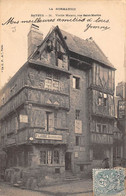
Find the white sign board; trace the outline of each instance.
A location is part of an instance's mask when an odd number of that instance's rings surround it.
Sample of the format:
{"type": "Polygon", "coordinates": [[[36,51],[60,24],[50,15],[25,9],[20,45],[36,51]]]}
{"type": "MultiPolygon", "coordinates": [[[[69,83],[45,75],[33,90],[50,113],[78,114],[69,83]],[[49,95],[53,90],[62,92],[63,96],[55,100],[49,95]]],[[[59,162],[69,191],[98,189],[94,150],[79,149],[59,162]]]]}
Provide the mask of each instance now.
{"type": "Polygon", "coordinates": [[[62,140],[62,135],[57,135],[45,134],[35,133],[35,137],[36,139],[40,139],[53,140],[62,140]]]}
{"type": "Polygon", "coordinates": [[[75,158],[79,157],[78,156],[78,152],[75,152],[75,158]]]}
{"type": "Polygon", "coordinates": [[[75,120],[75,133],[82,133],[82,121],[80,120],[75,120]]]}
{"type": "Polygon", "coordinates": [[[26,115],[20,115],[20,122],[24,123],[28,123],[28,116],[26,115]]]}

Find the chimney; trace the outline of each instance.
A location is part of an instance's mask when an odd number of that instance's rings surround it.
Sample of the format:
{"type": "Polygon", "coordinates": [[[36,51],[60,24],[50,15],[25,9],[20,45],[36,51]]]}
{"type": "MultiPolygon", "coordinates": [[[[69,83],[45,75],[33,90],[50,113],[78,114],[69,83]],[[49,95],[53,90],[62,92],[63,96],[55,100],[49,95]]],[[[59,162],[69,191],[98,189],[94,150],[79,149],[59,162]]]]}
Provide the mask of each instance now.
{"type": "Polygon", "coordinates": [[[34,24],[32,24],[30,30],[28,34],[28,59],[29,59],[37,47],[37,46],[41,44],[43,39],[43,35],[39,30],[39,26],[38,26],[34,24]]]}

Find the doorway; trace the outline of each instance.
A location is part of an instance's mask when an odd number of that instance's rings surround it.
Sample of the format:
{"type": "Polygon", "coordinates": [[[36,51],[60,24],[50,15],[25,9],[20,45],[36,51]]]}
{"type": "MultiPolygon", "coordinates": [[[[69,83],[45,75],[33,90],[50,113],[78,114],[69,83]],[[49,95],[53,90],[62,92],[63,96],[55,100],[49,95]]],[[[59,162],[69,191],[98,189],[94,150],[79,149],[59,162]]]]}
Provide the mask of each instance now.
{"type": "Polygon", "coordinates": [[[71,152],[66,152],[65,157],[65,170],[71,170],[71,152]]]}

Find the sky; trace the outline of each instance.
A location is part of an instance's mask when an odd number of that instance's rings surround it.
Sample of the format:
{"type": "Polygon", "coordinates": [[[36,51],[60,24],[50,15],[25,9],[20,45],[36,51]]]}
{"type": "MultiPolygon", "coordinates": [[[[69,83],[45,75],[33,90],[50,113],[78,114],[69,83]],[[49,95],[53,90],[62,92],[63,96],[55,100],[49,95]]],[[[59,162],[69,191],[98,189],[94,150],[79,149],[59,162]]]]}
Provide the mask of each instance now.
{"type": "Polygon", "coordinates": [[[104,1],[88,1],[84,0],[80,1],[57,1],[49,0],[45,1],[41,0],[30,0],[32,1],[24,0],[20,1],[16,0],[0,0],[0,15],[1,29],[0,27],[1,34],[0,38],[1,44],[1,65],[3,59],[3,66],[4,70],[0,72],[0,88],[10,79],[27,60],[27,51],[28,47],[27,42],[27,35],[30,29],[32,22],[28,23],[22,23],[21,21],[35,20],[38,16],[37,15],[41,15],[41,20],[52,19],[56,21],[52,22],[43,21],[39,23],[34,23],[39,26],[39,28],[45,37],[51,27],[58,25],[62,29],[66,31],[84,39],[91,37],[98,45],[116,69],[116,86],[117,83],[125,80],[124,57],[124,50],[126,23],[125,18],[125,1],[112,0],[104,1]],[[63,19],[74,19],[84,21],[82,22],[78,21],[66,22],[58,22],[57,20],[58,18],[63,19]],[[14,18],[12,22],[7,24],[8,18],[14,18]],[[60,8],[67,8],[67,10],[60,10],[60,8]],[[86,30],[88,25],[91,27],[87,30],[86,30]],[[73,9],[68,11],[68,8],[73,9]]]}

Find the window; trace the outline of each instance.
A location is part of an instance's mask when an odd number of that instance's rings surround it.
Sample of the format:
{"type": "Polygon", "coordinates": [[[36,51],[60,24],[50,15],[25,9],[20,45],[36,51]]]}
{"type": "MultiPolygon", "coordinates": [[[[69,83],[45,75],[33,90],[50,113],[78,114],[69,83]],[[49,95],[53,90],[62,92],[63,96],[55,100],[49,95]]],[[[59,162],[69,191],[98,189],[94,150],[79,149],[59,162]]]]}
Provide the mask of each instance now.
{"type": "Polygon", "coordinates": [[[107,106],[107,94],[104,94],[103,101],[103,105],[106,106],[107,106]]]}
{"type": "Polygon", "coordinates": [[[42,164],[46,164],[46,151],[40,151],[40,163],[42,164]]]}
{"type": "Polygon", "coordinates": [[[80,89],[80,78],[73,76],[73,88],[76,89],[80,89]]]}
{"type": "Polygon", "coordinates": [[[79,146],[80,141],[80,137],[78,136],[76,136],[76,146],[79,146]]]}
{"type": "Polygon", "coordinates": [[[60,88],[59,81],[59,75],[57,74],[47,73],[47,75],[45,81],[45,87],[46,89],[59,91],[60,90],[59,86],[60,88]]]}
{"type": "Polygon", "coordinates": [[[53,153],[50,149],[48,152],[47,150],[47,162],[48,164],[52,164],[53,162],[53,155],[52,157],[53,153]]]}
{"type": "Polygon", "coordinates": [[[50,112],[46,112],[46,131],[51,132],[54,130],[54,114],[50,112]]]}
{"type": "Polygon", "coordinates": [[[102,98],[100,96],[98,99],[98,105],[101,106],[102,104],[102,98]]]}
{"type": "Polygon", "coordinates": [[[75,119],[78,120],[80,119],[80,110],[76,110],[75,115],[75,119]]]}
{"type": "Polygon", "coordinates": [[[105,124],[97,124],[96,127],[96,132],[101,133],[107,133],[108,132],[107,127],[107,125],[105,124]]]}
{"type": "Polygon", "coordinates": [[[101,106],[107,106],[107,94],[100,93],[98,99],[98,105],[101,106]]]}
{"type": "Polygon", "coordinates": [[[57,55],[58,59],[63,60],[63,53],[61,44],[57,41],[57,55]]]}
{"type": "Polygon", "coordinates": [[[101,133],[102,132],[101,125],[102,124],[97,124],[96,131],[96,132],[101,133]]]}
{"type": "Polygon", "coordinates": [[[57,90],[58,92],[59,88],[59,81],[53,81],[53,90],[57,90]]]}
{"type": "Polygon", "coordinates": [[[53,49],[53,41],[51,40],[47,40],[47,51],[50,53],[53,49]]]}
{"type": "Polygon", "coordinates": [[[102,132],[105,133],[107,132],[107,126],[106,125],[102,125],[102,132]]]}
{"type": "Polygon", "coordinates": [[[57,163],[58,165],[59,161],[59,153],[56,149],[54,152],[54,163],[57,163]]]}
{"type": "Polygon", "coordinates": [[[60,159],[59,152],[58,150],[44,150],[40,151],[40,164],[59,164],[60,163],[60,159]]]}
{"type": "Polygon", "coordinates": [[[52,80],[50,79],[45,79],[45,88],[50,89],[51,91],[52,87],[52,80]]]}

